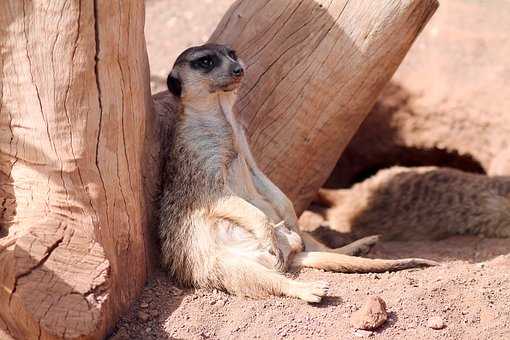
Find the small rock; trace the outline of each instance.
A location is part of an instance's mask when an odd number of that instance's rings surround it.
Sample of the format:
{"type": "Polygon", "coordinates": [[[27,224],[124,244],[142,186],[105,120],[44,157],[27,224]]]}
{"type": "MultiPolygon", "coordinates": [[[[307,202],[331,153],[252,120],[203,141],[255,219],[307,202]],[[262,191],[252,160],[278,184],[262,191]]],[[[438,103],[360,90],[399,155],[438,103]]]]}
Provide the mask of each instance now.
{"type": "Polygon", "coordinates": [[[137,316],[138,316],[139,319],[144,322],[148,321],[150,317],[150,315],[144,312],[140,311],[139,311],[137,316]]]}
{"type": "Polygon", "coordinates": [[[153,328],[150,327],[146,328],[145,332],[146,331],[148,333],[149,333],[153,330],[151,329],[153,328]]]}
{"type": "Polygon", "coordinates": [[[152,310],[149,312],[151,316],[156,317],[160,315],[158,314],[160,314],[158,310],[152,310]]]}
{"type": "Polygon", "coordinates": [[[427,323],[427,327],[431,328],[436,330],[443,329],[446,325],[442,317],[439,316],[430,317],[427,323]]]}
{"type": "Polygon", "coordinates": [[[149,307],[148,303],[144,303],[146,302],[140,304],[141,309],[142,308],[148,308],[149,307]]]}
{"type": "Polygon", "coordinates": [[[377,328],[383,324],[387,320],[388,316],[386,309],[386,303],[380,297],[376,296],[370,296],[365,303],[364,306],[357,311],[353,313],[350,320],[352,325],[357,329],[366,330],[372,330],[377,328]]]}
{"type": "Polygon", "coordinates": [[[353,335],[356,337],[366,338],[369,337],[374,336],[374,332],[365,330],[361,330],[359,329],[355,331],[353,335]]]}

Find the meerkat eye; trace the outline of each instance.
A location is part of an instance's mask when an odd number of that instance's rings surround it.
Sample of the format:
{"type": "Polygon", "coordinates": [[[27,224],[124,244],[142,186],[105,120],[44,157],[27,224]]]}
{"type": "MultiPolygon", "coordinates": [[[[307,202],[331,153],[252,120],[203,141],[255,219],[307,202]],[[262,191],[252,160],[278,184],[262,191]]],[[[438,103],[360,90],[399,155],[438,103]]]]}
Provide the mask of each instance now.
{"type": "Polygon", "coordinates": [[[217,56],[214,54],[208,54],[195,59],[190,61],[190,65],[193,69],[200,70],[203,72],[207,73],[211,71],[216,67],[217,67],[221,65],[221,59],[217,56]]]}
{"type": "Polygon", "coordinates": [[[205,56],[198,59],[198,63],[202,68],[206,69],[210,69],[214,67],[215,66],[214,59],[210,56],[205,56]]]}
{"type": "Polygon", "coordinates": [[[236,61],[237,61],[237,57],[238,59],[236,52],[234,50],[230,50],[228,53],[229,57],[236,61]]]}

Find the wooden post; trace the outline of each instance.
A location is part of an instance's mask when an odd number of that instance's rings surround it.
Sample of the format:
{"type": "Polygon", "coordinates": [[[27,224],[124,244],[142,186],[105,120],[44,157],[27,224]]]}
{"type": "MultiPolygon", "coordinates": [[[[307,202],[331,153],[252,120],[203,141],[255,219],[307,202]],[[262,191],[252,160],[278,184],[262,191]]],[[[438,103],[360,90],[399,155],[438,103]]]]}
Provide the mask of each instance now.
{"type": "Polygon", "coordinates": [[[87,0],[23,1],[5,0],[0,2],[0,45],[1,49],[0,98],[0,202],[3,208],[0,241],[0,317],[11,335],[20,339],[76,338],[101,338],[137,295],[146,281],[148,270],[148,213],[152,210],[145,198],[142,185],[145,141],[148,137],[145,132],[151,109],[148,69],[144,35],[144,3],[140,0],[91,1],[87,0]]]}

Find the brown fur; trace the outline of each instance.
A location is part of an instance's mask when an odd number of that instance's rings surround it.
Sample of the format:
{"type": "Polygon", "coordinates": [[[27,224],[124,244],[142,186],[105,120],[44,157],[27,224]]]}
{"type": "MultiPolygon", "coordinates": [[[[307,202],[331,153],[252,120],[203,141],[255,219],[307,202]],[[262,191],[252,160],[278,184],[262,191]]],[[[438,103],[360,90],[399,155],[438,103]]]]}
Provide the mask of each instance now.
{"type": "Polygon", "coordinates": [[[297,297],[310,302],[318,302],[326,294],[327,284],[323,282],[303,282],[288,278],[281,273],[289,266],[297,268],[308,267],[347,272],[364,272],[393,270],[435,264],[430,261],[417,259],[401,260],[373,260],[344,255],[355,253],[372,245],[378,238],[370,237],[339,249],[329,249],[306,234],[300,235],[297,230],[297,218],[290,201],[258,168],[250,151],[244,131],[233,115],[232,109],[236,96],[237,81],[231,76],[231,68],[239,64],[229,54],[229,49],[220,45],[205,45],[187,50],[179,57],[170,75],[169,87],[180,96],[182,109],[177,119],[165,172],[159,231],[161,239],[163,264],[180,284],[221,289],[231,293],[254,297],[271,294],[297,297]],[[191,67],[195,59],[206,54],[213,54],[221,58],[221,65],[206,73],[191,67]]]}
{"type": "MultiPolygon", "coordinates": [[[[331,208],[323,211],[324,219],[328,221],[331,229],[350,235],[350,240],[374,233],[382,234],[387,240],[428,240],[439,239],[452,235],[466,234],[481,235],[488,237],[510,237],[510,177],[489,177],[446,168],[424,167],[410,168],[395,167],[377,172],[374,176],[346,190],[328,190],[322,189],[319,193],[318,201],[331,208]]],[[[316,217],[315,225],[322,222],[316,217]]],[[[326,233],[322,230],[316,233],[326,233]]]]}

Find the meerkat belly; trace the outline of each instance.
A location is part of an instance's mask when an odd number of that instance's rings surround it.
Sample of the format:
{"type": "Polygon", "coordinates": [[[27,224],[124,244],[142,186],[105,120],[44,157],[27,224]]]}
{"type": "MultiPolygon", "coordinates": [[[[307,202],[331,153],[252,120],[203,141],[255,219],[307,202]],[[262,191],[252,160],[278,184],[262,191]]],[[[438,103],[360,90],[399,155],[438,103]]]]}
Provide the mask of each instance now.
{"type": "Polygon", "coordinates": [[[226,220],[219,220],[215,226],[215,244],[218,245],[218,251],[228,258],[246,259],[260,263],[270,269],[273,268],[276,263],[276,257],[270,254],[267,248],[263,247],[259,240],[256,239],[254,235],[245,229],[230,221],[226,220]]]}

